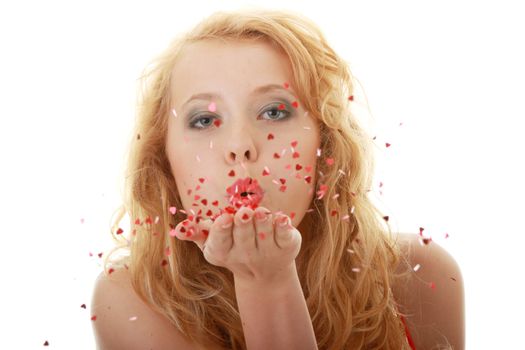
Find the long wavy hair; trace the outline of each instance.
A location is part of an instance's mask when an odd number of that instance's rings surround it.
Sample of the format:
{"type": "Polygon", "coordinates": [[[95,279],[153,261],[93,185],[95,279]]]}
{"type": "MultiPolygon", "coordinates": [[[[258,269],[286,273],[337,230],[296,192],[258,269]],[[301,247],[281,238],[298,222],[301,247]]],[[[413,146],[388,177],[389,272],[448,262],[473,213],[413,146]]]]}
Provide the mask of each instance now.
{"type": "Polygon", "coordinates": [[[347,63],[334,52],[317,26],[306,17],[281,10],[246,9],[228,12],[215,12],[187,32],[176,37],[166,49],[145,68],[141,77],[135,125],[128,151],[122,205],[114,212],[118,214],[110,227],[112,236],[117,245],[104,257],[104,270],[107,275],[116,266],[128,268],[134,290],[152,309],[161,313],[189,339],[204,346],[211,345],[231,349],[246,349],[245,341],[233,283],[233,275],[229,270],[207,263],[197,245],[171,237],[169,231],[190,214],[184,211],[170,212],[169,207],[183,208],[166,153],[167,124],[171,111],[170,89],[172,68],[184,46],[201,40],[244,41],[265,41],[283,50],[291,63],[293,74],[291,82],[304,108],[321,126],[321,156],[317,158],[316,168],[321,176],[317,178],[315,186],[327,185],[326,195],[312,201],[313,210],[305,216],[301,224],[310,227],[309,234],[303,233],[301,253],[305,260],[298,272],[315,332],[319,349],[409,349],[399,310],[391,289],[395,279],[407,277],[411,270],[403,256],[386,217],[374,205],[368,197],[374,174],[374,142],[350,109],[356,79],[352,77],[347,63]],[[118,225],[127,213],[130,223],[130,231],[127,239],[118,225]],[[122,249],[129,253],[111,261],[110,256],[122,249]],[[333,158],[336,162],[328,167],[326,158],[333,158]],[[405,267],[401,274],[398,266],[405,267]]]}

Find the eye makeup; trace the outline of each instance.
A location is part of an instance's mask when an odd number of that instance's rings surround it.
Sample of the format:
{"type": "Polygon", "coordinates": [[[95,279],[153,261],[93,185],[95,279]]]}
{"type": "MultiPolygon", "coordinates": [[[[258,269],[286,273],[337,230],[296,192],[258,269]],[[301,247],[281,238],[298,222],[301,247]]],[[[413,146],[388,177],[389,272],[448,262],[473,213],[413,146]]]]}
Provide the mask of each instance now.
{"type": "MultiPolygon", "coordinates": [[[[290,104],[287,100],[279,98],[277,102],[271,103],[265,108],[258,112],[257,117],[258,120],[265,120],[269,122],[278,122],[285,121],[291,118],[294,114],[294,109],[291,108],[290,104]],[[281,117],[277,119],[267,118],[260,118],[258,117],[265,114],[269,112],[278,113],[281,117]],[[284,105],[283,109],[278,108],[281,104],[284,105]]],[[[191,115],[199,112],[192,111],[189,115],[187,126],[189,129],[202,130],[208,129],[208,127],[212,124],[214,119],[220,119],[216,114],[206,111],[193,117],[191,115]],[[195,126],[202,121],[209,121],[203,126],[195,126]]]]}

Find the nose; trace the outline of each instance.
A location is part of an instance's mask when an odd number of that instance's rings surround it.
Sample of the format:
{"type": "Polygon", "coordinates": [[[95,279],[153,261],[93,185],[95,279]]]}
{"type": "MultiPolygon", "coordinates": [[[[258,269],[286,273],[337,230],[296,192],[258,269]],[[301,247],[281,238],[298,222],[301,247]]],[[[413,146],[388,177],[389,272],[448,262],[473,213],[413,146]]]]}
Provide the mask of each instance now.
{"type": "Polygon", "coordinates": [[[236,135],[231,135],[231,139],[228,141],[228,145],[226,149],[226,160],[229,165],[233,165],[237,163],[252,162],[256,161],[257,157],[257,152],[253,140],[248,131],[245,129],[240,132],[234,134],[236,135]]]}

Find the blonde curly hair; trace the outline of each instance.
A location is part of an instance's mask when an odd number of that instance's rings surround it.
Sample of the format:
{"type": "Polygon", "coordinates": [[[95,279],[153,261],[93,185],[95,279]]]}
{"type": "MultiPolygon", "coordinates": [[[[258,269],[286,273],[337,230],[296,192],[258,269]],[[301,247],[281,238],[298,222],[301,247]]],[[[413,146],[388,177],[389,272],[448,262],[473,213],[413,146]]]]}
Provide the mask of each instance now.
{"type": "Polygon", "coordinates": [[[305,260],[298,272],[318,343],[319,349],[410,349],[391,289],[395,278],[405,278],[411,271],[402,254],[388,222],[367,196],[374,173],[373,141],[351,112],[349,97],[354,95],[354,82],[347,64],[333,51],[316,25],[307,18],[281,10],[250,9],[227,12],[216,12],[203,20],[191,30],[177,37],[143,72],[135,127],[129,149],[125,178],[123,203],[111,228],[113,239],[118,243],[104,259],[105,274],[110,273],[110,266],[123,266],[129,270],[132,286],[143,301],[162,314],[188,338],[203,346],[210,345],[231,349],[246,349],[231,271],[208,263],[197,246],[171,237],[168,232],[186,217],[179,211],[174,215],[168,211],[171,206],[183,207],[166,153],[167,122],[171,112],[170,88],[172,68],[184,46],[201,40],[244,41],[264,40],[283,50],[291,62],[294,77],[291,82],[305,110],[320,123],[322,157],[317,158],[316,168],[322,175],[314,186],[328,185],[324,198],[313,200],[314,211],[306,215],[301,224],[311,226],[310,234],[303,236],[301,254],[305,260]],[[129,215],[132,232],[127,240],[117,229],[125,213],[129,215]],[[117,250],[126,250],[129,254],[110,260],[117,250]],[[405,273],[396,274],[400,262],[406,265],[405,273]],[[334,158],[335,164],[327,166],[325,158],[334,158]],[[348,220],[340,219],[348,215],[348,220]]]}

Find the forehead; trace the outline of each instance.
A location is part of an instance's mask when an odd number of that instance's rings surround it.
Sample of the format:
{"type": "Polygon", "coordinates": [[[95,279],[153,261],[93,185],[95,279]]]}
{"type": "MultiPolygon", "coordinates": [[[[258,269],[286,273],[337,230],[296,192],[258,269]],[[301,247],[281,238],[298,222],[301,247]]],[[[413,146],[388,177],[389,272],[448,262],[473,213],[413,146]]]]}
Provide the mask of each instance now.
{"type": "Polygon", "coordinates": [[[222,91],[235,88],[236,90],[251,91],[254,87],[263,85],[269,82],[282,84],[290,80],[292,75],[291,66],[287,57],[282,50],[265,41],[238,41],[224,42],[217,40],[206,40],[187,45],[182,51],[172,70],[172,90],[176,97],[182,98],[193,93],[198,93],[210,89],[222,91]]]}

